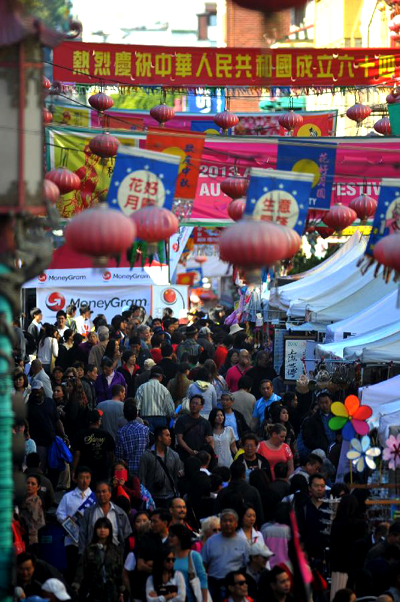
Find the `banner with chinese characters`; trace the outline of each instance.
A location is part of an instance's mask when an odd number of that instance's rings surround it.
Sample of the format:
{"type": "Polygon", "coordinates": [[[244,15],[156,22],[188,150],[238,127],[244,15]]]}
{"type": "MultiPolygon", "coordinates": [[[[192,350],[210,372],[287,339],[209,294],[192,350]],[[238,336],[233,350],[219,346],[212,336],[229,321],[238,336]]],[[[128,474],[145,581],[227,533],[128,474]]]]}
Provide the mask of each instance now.
{"type": "Polygon", "coordinates": [[[107,199],[110,208],[119,209],[128,216],[147,205],[156,205],[171,210],[174,196],[180,161],[180,157],[171,154],[154,152],[147,150],[120,146],[116,158],[115,167],[110,184],[107,199]]]}
{"type": "Polygon", "coordinates": [[[226,48],[139,46],[119,44],[73,42],[65,42],[54,49],[53,80],[90,84],[98,82],[130,86],[153,85],[188,87],[264,86],[317,87],[361,86],[384,84],[390,85],[400,74],[400,49],[394,48],[308,48],[304,49],[226,48]]]}
{"type": "Polygon", "coordinates": [[[266,170],[253,168],[250,171],[250,180],[247,192],[245,214],[250,215],[259,220],[270,221],[287,226],[302,235],[304,229],[308,208],[308,202],[313,178],[313,174],[266,170]]]}
{"type": "Polygon", "coordinates": [[[314,145],[309,143],[297,144],[291,142],[279,141],[278,147],[277,168],[278,169],[300,173],[307,173],[313,175],[312,189],[309,201],[309,207],[313,209],[329,210],[331,202],[333,179],[335,172],[336,150],[336,145],[323,143],[314,145]]]}
{"type": "MultiPolygon", "coordinates": [[[[61,217],[68,218],[81,211],[90,207],[98,202],[99,198],[106,195],[108,190],[111,176],[114,168],[115,159],[104,160],[92,153],[89,147],[89,141],[98,133],[91,130],[80,130],[76,129],[52,127],[48,126],[45,131],[47,147],[46,161],[48,170],[63,166],[77,174],[81,181],[80,189],[60,197],[56,204],[61,217]]],[[[138,144],[138,140],[128,134],[113,132],[120,143],[126,146],[138,144]]]]}
{"type": "Polygon", "coordinates": [[[186,133],[163,128],[161,129],[149,129],[147,136],[146,143],[146,149],[161,153],[165,153],[178,156],[180,160],[178,177],[176,184],[176,197],[186,199],[194,199],[196,195],[197,185],[204,142],[205,138],[205,134],[186,133]]]}
{"type": "Polygon", "coordinates": [[[365,254],[372,257],[374,247],[380,239],[387,235],[400,232],[400,179],[382,179],[377,209],[376,209],[371,233],[365,254]]]}

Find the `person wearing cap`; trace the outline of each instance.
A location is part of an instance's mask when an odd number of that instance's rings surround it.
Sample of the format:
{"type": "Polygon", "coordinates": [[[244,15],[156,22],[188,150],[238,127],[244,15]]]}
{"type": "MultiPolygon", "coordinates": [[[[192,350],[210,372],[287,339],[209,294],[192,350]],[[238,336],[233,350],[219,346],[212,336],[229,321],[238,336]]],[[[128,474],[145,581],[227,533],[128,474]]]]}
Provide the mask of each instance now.
{"type": "Polygon", "coordinates": [[[318,448],[323,450],[327,454],[329,447],[336,441],[336,432],[329,427],[329,421],[333,416],[331,412],[332,398],[331,394],[328,389],[322,389],[317,394],[318,409],[316,413],[307,420],[303,422],[302,429],[302,435],[304,444],[308,449],[313,450],[318,448]]]}
{"type": "Polygon", "coordinates": [[[44,597],[50,601],[48,602],[55,602],[62,601],[71,600],[71,596],[69,595],[65,586],[63,582],[55,578],[49,578],[42,586],[42,590],[44,597]]]}
{"type": "Polygon", "coordinates": [[[93,329],[93,324],[90,318],[93,311],[91,310],[89,305],[85,304],[81,304],[80,309],[80,316],[77,318],[75,318],[76,328],[77,332],[82,335],[86,337],[89,332],[93,329]]]}
{"type": "Polygon", "coordinates": [[[198,334],[198,330],[195,325],[187,326],[185,333],[186,340],[179,344],[177,350],[177,358],[179,362],[183,361],[187,361],[194,365],[196,364],[201,351],[201,347],[197,341],[198,334]],[[183,360],[181,359],[187,354],[187,359],[183,360]]]}
{"type": "Polygon", "coordinates": [[[135,394],[140,386],[146,383],[150,380],[151,373],[151,369],[156,365],[152,358],[145,359],[143,364],[143,368],[141,372],[137,374],[134,385],[135,390],[135,394]]]}
{"type": "Polygon", "coordinates": [[[75,447],[73,457],[73,466],[72,470],[74,474],[79,465],[84,465],[89,467],[92,472],[92,483],[96,483],[99,479],[110,479],[114,458],[115,443],[113,438],[108,432],[101,428],[101,412],[98,410],[92,410],[88,412],[88,420],[89,426],[78,434],[75,440],[75,447]]]}
{"type": "Polygon", "coordinates": [[[261,578],[265,576],[270,569],[269,560],[274,554],[263,541],[261,542],[257,542],[250,546],[249,555],[249,560],[246,569],[246,573],[249,595],[253,598],[257,598],[259,593],[258,586],[261,578]]]}
{"type": "Polygon", "coordinates": [[[161,384],[164,376],[163,370],[157,366],[152,366],[149,381],[138,388],[136,394],[137,408],[141,418],[149,423],[150,429],[154,432],[155,426],[168,426],[167,418],[173,418],[175,411],[175,407],[171,396],[167,388],[161,384]]]}
{"type": "Polygon", "coordinates": [[[213,341],[212,332],[209,327],[205,326],[200,328],[197,341],[200,346],[207,352],[209,358],[212,359],[214,358],[215,350],[215,346],[213,341]]]}
{"type": "Polygon", "coordinates": [[[229,333],[230,336],[234,337],[240,332],[244,331],[244,329],[237,324],[233,324],[230,328],[229,333]]]}
{"type": "Polygon", "coordinates": [[[239,387],[238,385],[240,378],[244,375],[250,370],[251,366],[251,359],[249,351],[246,349],[241,349],[239,353],[239,363],[228,369],[226,376],[226,382],[231,393],[238,391],[239,387]]]}
{"type": "Polygon", "coordinates": [[[33,553],[27,552],[21,552],[16,559],[16,583],[17,587],[22,589],[26,597],[42,595],[42,585],[49,579],[54,578],[64,583],[64,579],[60,572],[53,566],[43,560],[37,559],[33,553]]]}

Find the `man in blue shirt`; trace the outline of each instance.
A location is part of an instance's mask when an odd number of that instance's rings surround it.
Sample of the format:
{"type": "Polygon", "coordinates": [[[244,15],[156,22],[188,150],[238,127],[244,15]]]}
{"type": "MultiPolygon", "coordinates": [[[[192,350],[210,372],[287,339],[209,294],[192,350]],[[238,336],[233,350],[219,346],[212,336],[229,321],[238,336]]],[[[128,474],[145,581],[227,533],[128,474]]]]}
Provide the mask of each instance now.
{"type": "Polygon", "coordinates": [[[254,408],[252,416],[253,416],[252,429],[256,430],[263,421],[265,416],[265,409],[269,407],[272,403],[277,402],[281,400],[281,398],[273,392],[273,385],[271,380],[266,379],[261,381],[260,390],[262,397],[258,399],[254,408]]]}

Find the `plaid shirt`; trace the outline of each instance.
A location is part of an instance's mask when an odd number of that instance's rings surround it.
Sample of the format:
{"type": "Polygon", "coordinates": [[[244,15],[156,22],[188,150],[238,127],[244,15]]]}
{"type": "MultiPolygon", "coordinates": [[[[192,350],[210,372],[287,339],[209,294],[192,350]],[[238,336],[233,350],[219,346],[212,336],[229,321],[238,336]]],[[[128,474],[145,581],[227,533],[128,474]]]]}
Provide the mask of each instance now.
{"type": "Polygon", "coordinates": [[[129,471],[135,474],[138,473],[140,459],[142,455],[149,443],[149,428],[135,421],[133,421],[120,428],[117,434],[116,445],[116,459],[122,459],[128,463],[129,471]]]}

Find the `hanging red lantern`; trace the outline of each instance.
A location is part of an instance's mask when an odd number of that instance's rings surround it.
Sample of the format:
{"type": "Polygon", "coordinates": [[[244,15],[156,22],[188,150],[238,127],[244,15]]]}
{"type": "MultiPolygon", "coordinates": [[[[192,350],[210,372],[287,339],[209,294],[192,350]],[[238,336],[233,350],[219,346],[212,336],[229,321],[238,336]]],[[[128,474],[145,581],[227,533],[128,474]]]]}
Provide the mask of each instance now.
{"type": "Polygon", "coordinates": [[[356,122],[361,123],[365,119],[371,114],[372,110],[371,108],[365,105],[358,103],[349,108],[346,112],[347,117],[356,122]]]}
{"type": "Polygon", "coordinates": [[[244,178],[235,176],[231,176],[221,182],[220,188],[225,194],[233,199],[237,199],[241,197],[245,196],[247,189],[248,185],[248,181],[244,178]]]}
{"type": "Polygon", "coordinates": [[[61,168],[54,169],[49,172],[45,174],[45,179],[49,180],[55,184],[59,189],[61,195],[67,194],[75,190],[79,190],[81,183],[80,178],[76,174],[69,170],[63,167],[59,167],[61,168]]]}
{"type": "Polygon", "coordinates": [[[44,124],[48,124],[52,122],[53,120],[53,116],[51,112],[46,108],[43,108],[43,122],[44,124]]]}
{"type": "Polygon", "coordinates": [[[390,270],[392,269],[399,273],[400,271],[400,233],[396,233],[384,237],[378,241],[374,247],[373,253],[376,260],[390,270]]]}
{"type": "Polygon", "coordinates": [[[335,230],[331,228],[323,227],[317,227],[316,230],[320,237],[324,239],[328,238],[334,234],[335,232],[335,230]]]}
{"type": "Polygon", "coordinates": [[[253,10],[267,12],[271,12],[284,10],[294,8],[298,8],[304,6],[308,0],[279,0],[279,2],[276,0],[233,0],[235,4],[240,6],[249,10],[253,10]]]}
{"type": "Polygon", "coordinates": [[[349,207],[344,206],[340,203],[333,205],[323,218],[323,222],[329,227],[334,229],[334,231],[341,231],[352,224],[358,216],[355,211],[349,207]]]}
{"type": "Polygon", "coordinates": [[[243,216],[245,208],[246,203],[246,199],[241,198],[239,199],[232,200],[227,209],[228,214],[231,219],[236,222],[240,220],[243,216]]]}
{"type": "Polygon", "coordinates": [[[49,90],[51,87],[51,82],[47,77],[43,76],[42,81],[43,88],[46,90],[49,90]]]}
{"type": "Polygon", "coordinates": [[[140,239],[150,243],[166,240],[178,231],[179,225],[178,219],[170,210],[153,205],[148,205],[134,212],[129,218],[135,223],[137,230],[137,235],[140,239]]]}
{"type": "Polygon", "coordinates": [[[201,265],[206,262],[207,262],[208,258],[206,256],[202,256],[200,255],[195,257],[194,258],[195,262],[201,265]]]}
{"type": "Polygon", "coordinates": [[[43,196],[45,200],[53,204],[55,204],[59,198],[60,196],[60,191],[58,187],[55,183],[48,179],[44,179],[43,182],[43,196]]]}
{"type": "Polygon", "coordinates": [[[108,133],[103,133],[97,135],[89,141],[89,146],[90,150],[96,155],[103,158],[109,158],[114,157],[117,153],[118,148],[120,143],[119,143],[118,139],[108,133]]]}
{"type": "Polygon", "coordinates": [[[154,119],[161,125],[175,117],[175,112],[174,108],[169,106],[165,104],[161,104],[154,107],[150,110],[150,116],[154,119]]]}
{"type": "Polygon", "coordinates": [[[392,104],[398,102],[400,102],[400,88],[394,88],[386,97],[386,101],[388,104],[392,104]]]}
{"type": "Polygon", "coordinates": [[[113,99],[108,95],[101,92],[96,94],[89,97],[89,104],[96,110],[102,112],[111,108],[114,104],[113,99]]]}
{"type": "Polygon", "coordinates": [[[229,111],[225,111],[218,113],[214,117],[214,123],[224,131],[236,126],[239,122],[239,118],[236,114],[229,111]]]}
{"type": "Polygon", "coordinates": [[[392,131],[389,117],[385,116],[379,120],[374,124],[374,130],[380,134],[387,136],[391,135],[392,131]]]}
{"type": "Polygon", "coordinates": [[[95,207],[84,211],[73,218],[66,229],[65,236],[67,244],[75,251],[95,258],[97,266],[106,266],[108,257],[120,255],[126,251],[133,242],[136,236],[136,227],[133,221],[126,217],[122,212],[108,208],[107,204],[101,203],[95,207]]]}
{"type": "Polygon", "coordinates": [[[368,218],[373,216],[375,212],[377,205],[377,201],[368,195],[364,194],[364,193],[352,200],[349,207],[356,212],[358,218],[363,222],[367,221],[368,218]]]}
{"type": "Polygon", "coordinates": [[[288,248],[286,253],[283,259],[288,259],[294,256],[298,252],[300,248],[302,243],[301,238],[297,232],[291,228],[285,227],[283,231],[287,241],[288,248]]]}
{"type": "Polygon", "coordinates": [[[278,119],[279,124],[285,129],[289,131],[292,131],[298,127],[302,125],[304,120],[302,116],[297,113],[290,111],[279,116],[278,119]]]}

